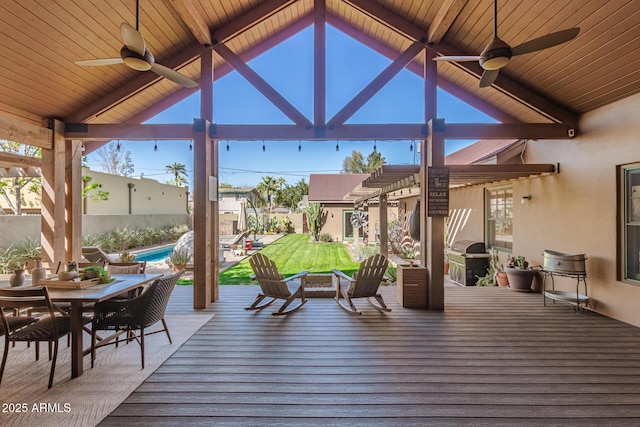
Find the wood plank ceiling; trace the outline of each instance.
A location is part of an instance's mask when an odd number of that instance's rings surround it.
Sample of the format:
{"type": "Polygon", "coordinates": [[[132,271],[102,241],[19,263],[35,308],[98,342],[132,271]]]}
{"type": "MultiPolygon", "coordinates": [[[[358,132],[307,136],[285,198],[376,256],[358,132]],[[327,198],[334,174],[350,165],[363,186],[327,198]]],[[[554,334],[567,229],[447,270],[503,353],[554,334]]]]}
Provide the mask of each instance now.
{"type": "MultiPolygon", "coordinates": [[[[109,123],[140,123],[198,90],[183,88],[152,73],[141,73],[120,65],[105,67],[78,67],[73,61],[118,56],[121,44],[119,26],[123,21],[135,25],[135,0],[28,0],[14,1],[2,0],[0,4],[0,115],[40,124],[44,118],[59,118],[68,122],[109,123]]],[[[564,121],[555,109],[569,117],[587,112],[640,91],[640,2],[631,0],[591,1],[579,0],[553,1],[501,0],[499,4],[499,36],[513,46],[548,33],[576,26],[582,27],[578,38],[561,46],[514,58],[491,88],[478,89],[478,64],[438,63],[439,85],[503,121],[538,122],[564,121]]],[[[246,61],[313,23],[313,0],[141,0],[140,30],[157,62],[178,70],[196,81],[199,77],[199,55],[207,49],[192,30],[199,21],[211,31],[213,39],[221,42],[246,61]]],[[[327,21],[390,57],[396,56],[414,41],[416,32],[436,39],[431,48],[443,54],[479,54],[492,37],[492,0],[327,0],[327,21]],[[441,20],[452,23],[441,39],[432,31],[441,20]],[[446,17],[447,7],[460,14],[446,17]]],[[[216,79],[230,71],[228,64],[215,53],[216,79]]],[[[419,54],[409,68],[418,72],[423,68],[424,54],[419,54]]]]}

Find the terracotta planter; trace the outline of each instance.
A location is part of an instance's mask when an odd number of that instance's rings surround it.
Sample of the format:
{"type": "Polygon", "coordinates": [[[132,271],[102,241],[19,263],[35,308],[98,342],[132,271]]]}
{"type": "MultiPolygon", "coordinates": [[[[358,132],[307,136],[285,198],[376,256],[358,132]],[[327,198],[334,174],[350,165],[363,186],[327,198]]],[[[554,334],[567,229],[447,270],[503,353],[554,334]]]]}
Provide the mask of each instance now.
{"type": "Polygon", "coordinates": [[[445,262],[444,265],[444,274],[447,275],[449,274],[450,263],[449,262],[445,262]]]}
{"type": "Polygon", "coordinates": [[[533,280],[536,274],[536,271],[532,269],[520,269],[506,267],[505,270],[508,278],[509,284],[509,288],[514,290],[523,291],[530,291],[533,280]]]}
{"type": "Polygon", "coordinates": [[[185,269],[186,271],[186,266],[182,266],[174,265],[173,268],[173,272],[176,273],[182,269],[185,269]]]}
{"type": "Polygon", "coordinates": [[[504,272],[500,272],[496,273],[496,280],[497,284],[501,287],[505,287],[509,286],[509,281],[506,273],[504,272]]]}

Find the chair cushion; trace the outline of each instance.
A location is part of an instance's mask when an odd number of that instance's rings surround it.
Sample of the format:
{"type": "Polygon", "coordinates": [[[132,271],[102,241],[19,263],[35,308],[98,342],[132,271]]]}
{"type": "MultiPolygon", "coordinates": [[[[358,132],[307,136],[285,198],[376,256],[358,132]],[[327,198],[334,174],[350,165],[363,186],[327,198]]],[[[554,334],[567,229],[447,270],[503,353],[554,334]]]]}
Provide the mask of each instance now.
{"type": "MultiPolygon", "coordinates": [[[[38,321],[38,319],[34,317],[28,316],[9,316],[6,317],[9,329],[12,331],[23,327],[29,325],[38,321]]],[[[4,330],[3,325],[4,324],[0,323],[0,336],[4,334],[4,330]]]]}
{"type": "MultiPolygon", "coordinates": [[[[53,340],[55,336],[54,331],[53,322],[51,318],[47,318],[39,321],[14,332],[10,334],[10,340],[15,341],[42,341],[53,340]]],[[[58,316],[56,319],[56,324],[59,338],[67,334],[71,331],[71,317],[67,316],[58,316]]],[[[92,320],[89,318],[83,318],[83,323],[87,323],[92,320]]]]}
{"type": "Polygon", "coordinates": [[[138,274],[139,272],[140,267],[137,263],[136,265],[125,266],[121,266],[109,265],[107,269],[108,273],[111,274],[138,274]]]}

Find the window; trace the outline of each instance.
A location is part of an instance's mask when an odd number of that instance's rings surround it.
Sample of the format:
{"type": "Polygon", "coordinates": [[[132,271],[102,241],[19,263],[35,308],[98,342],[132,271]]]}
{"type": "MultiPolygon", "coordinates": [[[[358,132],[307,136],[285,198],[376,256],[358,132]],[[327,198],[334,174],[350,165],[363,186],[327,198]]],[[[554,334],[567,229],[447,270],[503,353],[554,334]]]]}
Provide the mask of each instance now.
{"type": "Polygon", "coordinates": [[[511,250],[513,246],[513,233],[512,229],[513,223],[513,188],[504,188],[487,190],[486,197],[486,225],[487,247],[511,250]]]}
{"type": "Polygon", "coordinates": [[[623,276],[625,280],[640,281],[640,166],[636,165],[632,167],[623,168],[623,178],[624,182],[623,201],[624,206],[621,210],[623,216],[622,221],[622,232],[623,240],[622,247],[624,264],[623,265],[623,276]]]}
{"type": "Polygon", "coordinates": [[[354,235],[354,232],[353,227],[351,223],[351,217],[354,211],[350,210],[346,211],[343,211],[343,240],[352,239],[353,239],[354,235]]]}

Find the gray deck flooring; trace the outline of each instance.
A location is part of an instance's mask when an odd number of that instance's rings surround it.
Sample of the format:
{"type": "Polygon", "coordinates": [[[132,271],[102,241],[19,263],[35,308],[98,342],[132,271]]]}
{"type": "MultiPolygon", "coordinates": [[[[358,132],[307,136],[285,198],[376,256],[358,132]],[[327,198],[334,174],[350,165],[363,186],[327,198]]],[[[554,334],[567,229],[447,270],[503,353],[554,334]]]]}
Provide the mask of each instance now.
{"type": "MultiPolygon", "coordinates": [[[[216,316],[174,354],[101,424],[106,426],[137,425],[187,426],[191,425],[348,426],[416,426],[435,425],[512,426],[516,425],[603,426],[640,425],[640,329],[593,313],[575,314],[571,306],[559,303],[544,307],[541,294],[516,293],[503,288],[446,287],[446,311],[442,313],[400,307],[393,288],[380,288],[393,312],[381,315],[363,300],[355,302],[364,315],[352,318],[329,299],[311,299],[301,310],[286,317],[272,317],[268,308],[262,312],[247,312],[242,309],[252,302],[257,286],[222,286],[220,301],[210,306],[216,316]]],[[[172,299],[171,312],[191,311],[189,288],[180,287],[172,299]]]]}

